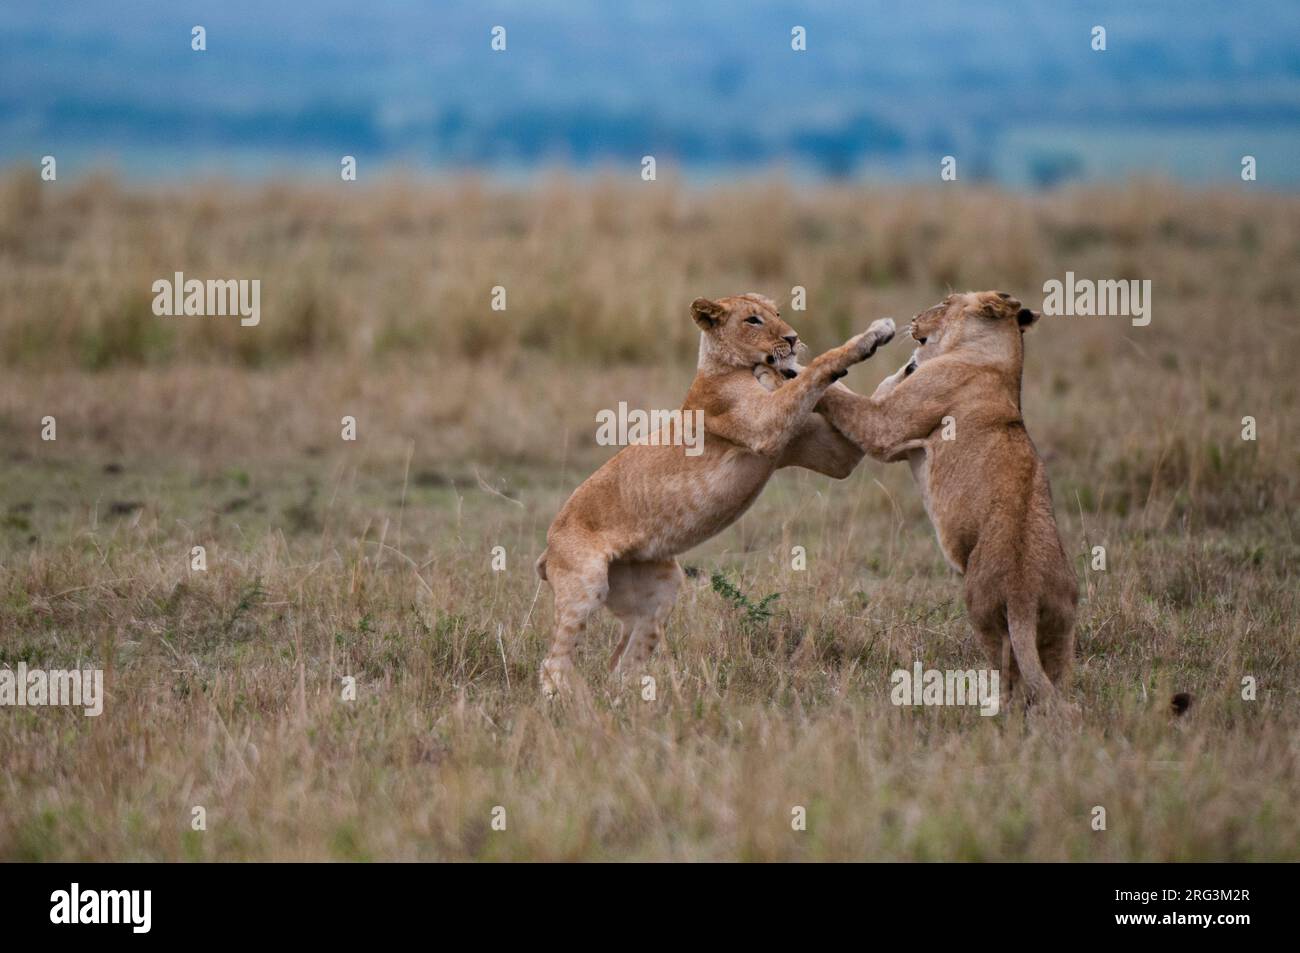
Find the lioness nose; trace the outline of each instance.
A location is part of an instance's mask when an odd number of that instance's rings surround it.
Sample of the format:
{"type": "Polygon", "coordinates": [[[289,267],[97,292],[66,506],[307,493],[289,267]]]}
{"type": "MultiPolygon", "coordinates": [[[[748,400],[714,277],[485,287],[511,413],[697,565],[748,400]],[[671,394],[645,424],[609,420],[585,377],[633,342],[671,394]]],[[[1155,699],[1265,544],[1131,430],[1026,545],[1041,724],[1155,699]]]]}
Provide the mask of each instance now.
{"type": "Polygon", "coordinates": [[[795,346],[798,340],[797,334],[791,334],[783,336],[783,340],[784,340],[793,347],[795,346]]]}

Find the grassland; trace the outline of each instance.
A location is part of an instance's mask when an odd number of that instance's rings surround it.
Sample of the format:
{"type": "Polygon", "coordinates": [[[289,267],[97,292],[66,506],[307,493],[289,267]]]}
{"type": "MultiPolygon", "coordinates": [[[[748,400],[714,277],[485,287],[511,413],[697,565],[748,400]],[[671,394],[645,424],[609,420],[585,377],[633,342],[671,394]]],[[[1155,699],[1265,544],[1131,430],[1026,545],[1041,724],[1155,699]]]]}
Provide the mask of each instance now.
{"type": "MultiPolygon", "coordinates": [[[[554,180],[527,192],[462,181],[128,189],[105,179],[43,185],[26,169],[0,182],[0,666],[105,667],[110,697],[100,718],[49,708],[0,709],[0,858],[49,860],[478,859],[1300,860],[1300,639],[1297,632],[1300,199],[1244,191],[1188,192],[1157,183],[1019,197],[971,188],[805,190],[779,181],[698,192],[664,183],[554,180]],[[1024,400],[1029,429],[1049,465],[1062,532],[1081,579],[1076,729],[956,708],[898,709],[888,699],[894,668],[973,668],[983,662],[905,467],[866,463],[845,481],[785,470],[741,522],[682,560],[695,568],[654,665],[657,700],[603,678],[613,625],[603,620],[580,652],[591,698],[565,707],[542,702],[535,676],[549,636],[549,597],[531,571],[547,525],[566,494],[610,453],[593,443],[597,409],[676,406],[692,375],[696,333],[685,307],[695,295],[808,288],[807,312],[784,311],[816,351],[885,314],[904,319],[953,288],[1003,288],[1036,305],[1043,281],[1065,274],[1153,280],[1153,323],[1138,329],[1122,318],[1048,318],[1029,334],[1024,400]],[[180,269],[190,276],[261,278],[263,322],[153,316],[150,283],[180,269]],[[709,586],[717,571],[756,601],[777,592],[770,620],[749,619],[709,586]],[[1193,693],[1186,715],[1169,714],[1171,691],[1193,693]],[[340,440],[341,416],[357,417],[358,440],[340,440]],[[1108,571],[1092,572],[1088,552],[1105,545],[1108,571]],[[507,311],[489,309],[492,286],[507,287],[507,311]],[[206,547],[208,570],[190,570],[192,546],[206,547]],[[1258,440],[1241,440],[1243,416],[1257,418],[1258,440]],[[807,808],[807,831],[791,830],[792,807],[807,808]],[[57,441],[40,440],[44,416],[57,418],[57,441]],[[791,569],[791,547],[807,548],[807,570],[791,569]],[[340,700],[344,676],[356,678],[357,700],[340,700]],[[206,808],[207,830],[191,830],[193,807],[206,808]],[[506,571],[491,570],[492,547],[505,548],[506,571]],[[1242,677],[1258,680],[1256,700],[1242,699],[1242,677]],[[1106,808],[1107,830],[1092,830],[1093,807],[1106,808]],[[494,807],[506,808],[506,831],[491,829],[494,807]]],[[[851,373],[848,384],[867,390],[907,356],[900,343],[851,373]]]]}

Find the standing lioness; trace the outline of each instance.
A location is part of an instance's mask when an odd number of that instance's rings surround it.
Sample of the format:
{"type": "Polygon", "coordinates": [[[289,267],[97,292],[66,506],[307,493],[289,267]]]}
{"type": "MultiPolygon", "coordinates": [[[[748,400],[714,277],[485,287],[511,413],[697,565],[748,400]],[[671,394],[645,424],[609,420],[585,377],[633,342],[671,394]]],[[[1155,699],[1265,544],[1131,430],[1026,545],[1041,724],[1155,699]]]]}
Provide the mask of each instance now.
{"type": "Polygon", "coordinates": [[[754,378],[753,367],[763,365],[783,370],[793,366],[799,336],[780,317],[772,300],[748,293],[715,301],[699,297],[692,303],[692,316],[702,330],[697,372],[681,412],[703,411],[704,441],[701,453],[691,456],[667,438],[626,447],[593,474],[568,499],[548,531],[546,549],[536,563],[539,576],[550,583],[555,599],[554,641],[541,669],[542,690],[549,696],[563,688],[573,667],[571,653],[590,616],[604,604],[622,623],[622,639],[610,663],[644,663],[656,646],[683,575],[673,557],[717,534],[744,514],[779,465],[810,465],[805,458],[827,457],[826,466],[847,473],[857,461],[857,452],[811,411],[831,384],[893,337],[893,321],[876,321],[868,331],[814,359],[798,378],[771,394],[754,378]]]}
{"type": "Polygon", "coordinates": [[[945,559],[964,577],[966,606],[993,666],[1000,668],[1003,690],[1008,696],[1021,676],[1034,697],[1052,699],[1067,677],[1073,654],[1073,628],[1078,582],[1059,538],[1046,471],[1024,426],[1020,405],[1024,330],[1040,317],[1003,292],[955,293],[914,318],[909,331],[919,346],[908,363],[867,398],[836,384],[818,408],[837,429],[873,458],[885,461],[909,459],[945,559]]]}

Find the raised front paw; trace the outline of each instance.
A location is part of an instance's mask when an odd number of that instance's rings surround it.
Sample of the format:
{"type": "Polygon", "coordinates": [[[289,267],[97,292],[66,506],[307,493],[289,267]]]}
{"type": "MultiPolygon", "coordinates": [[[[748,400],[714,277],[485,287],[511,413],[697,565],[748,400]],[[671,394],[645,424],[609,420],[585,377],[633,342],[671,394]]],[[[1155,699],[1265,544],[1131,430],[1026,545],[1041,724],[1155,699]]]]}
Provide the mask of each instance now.
{"type": "Polygon", "coordinates": [[[886,318],[875,321],[867,331],[853,337],[843,345],[828,352],[818,359],[828,374],[832,382],[844,377],[851,366],[870,357],[880,345],[892,339],[895,329],[893,319],[886,318]]]}
{"type": "Polygon", "coordinates": [[[877,348],[889,342],[895,334],[895,324],[891,318],[883,318],[873,322],[866,332],[855,337],[851,343],[854,343],[859,354],[858,360],[866,360],[874,354],[877,348]]]}

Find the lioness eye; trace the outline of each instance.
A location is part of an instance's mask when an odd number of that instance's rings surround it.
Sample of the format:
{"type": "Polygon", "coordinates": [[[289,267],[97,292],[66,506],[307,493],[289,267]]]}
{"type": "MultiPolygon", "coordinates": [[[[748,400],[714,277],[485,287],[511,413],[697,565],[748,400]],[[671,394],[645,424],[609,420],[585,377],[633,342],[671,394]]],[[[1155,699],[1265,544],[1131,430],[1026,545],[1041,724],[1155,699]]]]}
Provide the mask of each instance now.
{"type": "Polygon", "coordinates": [[[746,323],[755,325],[759,325],[763,324],[762,319],[757,316],[751,316],[746,319],[746,323]]]}

